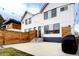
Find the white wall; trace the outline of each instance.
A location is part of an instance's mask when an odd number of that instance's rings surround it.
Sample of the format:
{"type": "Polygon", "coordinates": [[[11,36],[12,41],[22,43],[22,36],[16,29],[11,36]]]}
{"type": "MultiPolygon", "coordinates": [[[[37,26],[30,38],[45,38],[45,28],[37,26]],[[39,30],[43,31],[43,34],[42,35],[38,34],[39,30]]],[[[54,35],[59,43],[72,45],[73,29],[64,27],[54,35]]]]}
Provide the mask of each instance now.
{"type": "Polygon", "coordinates": [[[70,3],[49,3],[46,7],[43,12],[56,8],[61,7],[61,6],[69,4],[70,3]]]}
{"type": "MultiPolygon", "coordinates": [[[[62,6],[57,8],[57,16],[53,18],[48,19],[50,20],[45,20],[44,23],[44,25],[49,24],[60,23],[60,30],[60,34],[46,34],[43,36],[48,37],[52,37],[52,36],[56,37],[54,36],[61,37],[62,33],[62,28],[61,27],[65,27],[66,26],[71,25],[72,29],[71,30],[73,35],[74,31],[73,27],[74,23],[74,4],[70,4],[72,5],[68,5],[68,10],[61,12],[60,13],[60,9],[62,6]]],[[[44,12],[47,11],[48,8],[49,10],[52,9],[53,9],[53,4],[49,4],[49,6],[47,6],[46,10],[44,10],[44,12]]],[[[58,4],[54,4],[58,6],[59,5],[59,6],[62,5],[67,5],[65,4],[59,4],[61,5],[58,4]]],[[[54,8],[56,7],[55,5],[54,8]]]]}
{"type": "MultiPolygon", "coordinates": [[[[42,13],[35,15],[37,16],[32,17],[31,21],[32,19],[32,23],[28,25],[23,25],[23,32],[25,28],[26,29],[35,27],[42,26],[42,30],[41,30],[43,38],[44,37],[61,37],[62,32],[61,31],[62,28],[61,27],[65,27],[66,26],[71,25],[72,27],[73,28],[74,20],[74,4],[72,4],[68,5],[68,10],[61,12],[60,13],[60,9],[63,5],[67,5],[66,4],[62,4],[56,3],[58,4],[54,3],[56,4],[48,4],[48,5],[42,13]],[[44,34],[44,25],[51,25],[52,23],[52,25],[56,23],[60,23],[60,32],[59,34],[44,34]],[[55,8],[58,7],[57,10],[57,16],[52,18],[50,18],[46,20],[44,20],[44,15],[43,15],[45,11],[51,10],[51,9],[55,8]]],[[[73,29],[72,28],[72,30],[73,33],[73,29]]]]}
{"type": "Polygon", "coordinates": [[[21,32],[21,30],[15,29],[8,29],[6,30],[13,31],[21,32]]]}
{"type": "Polygon", "coordinates": [[[25,20],[26,20],[31,17],[32,17],[32,14],[28,13],[27,13],[24,18],[21,22],[21,31],[24,32],[24,30],[26,27],[25,20]]]}

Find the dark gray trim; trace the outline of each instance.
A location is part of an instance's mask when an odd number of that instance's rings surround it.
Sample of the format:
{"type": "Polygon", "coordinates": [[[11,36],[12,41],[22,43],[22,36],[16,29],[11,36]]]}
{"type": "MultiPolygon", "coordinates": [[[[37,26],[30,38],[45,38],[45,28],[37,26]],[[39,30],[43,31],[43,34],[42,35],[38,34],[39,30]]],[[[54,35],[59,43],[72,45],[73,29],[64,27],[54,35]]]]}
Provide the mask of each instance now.
{"type": "Polygon", "coordinates": [[[61,37],[43,37],[43,41],[48,42],[56,42],[61,43],[61,39],[62,41],[61,37]]]}
{"type": "MultiPolygon", "coordinates": [[[[76,4],[74,3],[68,3],[68,4],[60,6],[53,8],[53,9],[62,7],[67,5],[76,4]]],[[[41,9],[40,13],[42,13],[45,8],[46,8],[49,3],[46,3],[44,7],[41,9]]],[[[49,9],[48,11],[50,11],[49,9]]],[[[59,2],[59,4],[60,4],[60,3],[59,2]]],[[[46,12],[47,12],[47,11],[46,10],[46,12]]]]}
{"type": "Polygon", "coordinates": [[[21,21],[22,21],[26,15],[28,13],[32,15],[33,15],[33,14],[27,11],[26,10],[21,19],[21,21]]]}
{"type": "Polygon", "coordinates": [[[12,22],[14,23],[21,24],[21,22],[13,19],[11,19],[6,21],[2,24],[8,24],[12,22]]]}
{"type": "Polygon", "coordinates": [[[49,3],[45,3],[45,4],[40,11],[40,13],[46,8],[49,3]]]}

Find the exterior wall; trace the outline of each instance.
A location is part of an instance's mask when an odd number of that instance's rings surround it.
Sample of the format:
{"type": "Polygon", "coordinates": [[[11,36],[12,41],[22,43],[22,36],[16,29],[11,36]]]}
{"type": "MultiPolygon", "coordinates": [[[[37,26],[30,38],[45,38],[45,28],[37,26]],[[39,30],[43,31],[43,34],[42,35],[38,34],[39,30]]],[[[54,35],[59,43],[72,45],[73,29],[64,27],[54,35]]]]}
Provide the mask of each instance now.
{"type": "MultiPolygon", "coordinates": [[[[53,37],[51,36],[57,37],[61,37],[62,33],[62,27],[64,27],[70,25],[71,25],[72,29],[72,33],[73,31],[74,19],[74,4],[70,4],[72,5],[68,5],[68,10],[61,12],[60,13],[60,9],[62,6],[57,8],[57,16],[53,18],[48,19],[50,20],[45,20],[44,23],[44,25],[49,24],[60,23],[60,34],[45,34],[44,37],[53,37]]],[[[48,7],[52,6],[52,4],[49,4],[48,7]]],[[[51,8],[46,8],[49,9],[53,9],[53,7],[51,8]]],[[[55,7],[56,7],[56,6],[55,5],[55,7]]],[[[44,11],[45,11],[45,10],[44,9],[44,11]]]]}
{"type": "Polygon", "coordinates": [[[17,29],[8,29],[6,30],[12,31],[21,32],[21,30],[17,29]]]}
{"type": "Polygon", "coordinates": [[[13,23],[13,28],[16,29],[21,29],[21,24],[13,23]]]}
{"type": "Polygon", "coordinates": [[[45,12],[52,9],[57,8],[68,4],[70,3],[49,3],[43,11],[44,12],[45,12]]]}
{"type": "Polygon", "coordinates": [[[15,30],[13,31],[19,30],[17,31],[21,30],[21,24],[11,23],[6,25],[6,30],[15,30]]]}
{"type": "Polygon", "coordinates": [[[6,25],[6,29],[11,29],[13,24],[11,23],[6,25]]]}
{"type": "MultiPolygon", "coordinates": [[[[44,22],[43,17],[43,15],[42,14],[38,14],[38,15],[32,17],[31,20],[31,24],[27,24],[29,25],[25,24],[25,22],[21,25],[23,25],[23,30],[26,29],[32,28],[36,27],[36,30],[38,26],[42,26],[44,24],[41,22],[44,22]]],[[[23,19],[23,21],[24,21],[24,20],[23,19]]]]}
{"type": "Polygon", "coordinates": [[[23,33],[26,25],[25,24],[25,20],[27,20],[27,19],[32,17],[32,14],[28,13],[27,13],[24,18],[21,22],[21,30],[23,33]]]}
{"type": "Polygon", "coordinates": [[[27,13],[24,18],[25,19],[30,18],[32,15],[33,14],[27,13]]]}
{"type": "MultiPolygon", "coordinates": [[[[24,23],[23,25],[22,23],[23,31],[26,29],[37,27],[36,28],[38,31],[38,26],[39,26],[43,27],[41,29],[41,33],[42,37],[60,37],[58,38],[62,37],[62,27],[67,27],[65,26],[71,25],[71,29],[72,27],[71,31],[74,35],[74,28],[73,30],[74,20],[74,16],[75,18],[74,13],[74,7],[75,9],[74,4],[62,3],[56,3],[52,4],[53,3],[49,4],[48,5],[44,10],[43,12],[34,16],[33,16],[31,20],[32,20],[32,23],[27,25],[24,23]],[[60,33],[58,34],[44,34],[44,25],[51,25],[52,23],[52,25],[56,23],[60,23],[60,33]],[[57,8],[57,15],[58,16],[54,17],[44,20],[44,12],[49,11],[47,10],[55,9],[53,8],[57,8]],[[61,12],[60,13],[60,8],[64,6],[64,5],[68,5],[68,10],[61,12]]],[[[24,21],[24,20],[23,19],[23,21],[24,21]]]]}

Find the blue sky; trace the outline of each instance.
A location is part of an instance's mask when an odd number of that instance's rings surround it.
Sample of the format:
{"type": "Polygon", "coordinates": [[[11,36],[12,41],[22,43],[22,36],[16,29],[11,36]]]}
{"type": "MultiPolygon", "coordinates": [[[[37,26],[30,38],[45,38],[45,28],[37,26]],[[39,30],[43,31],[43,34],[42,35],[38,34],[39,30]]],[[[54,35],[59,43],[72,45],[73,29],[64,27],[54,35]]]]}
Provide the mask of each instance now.
{"type": "Polygon", "coordinates": [[[11,17],[12,18],[16,19],[17,20],[21,20],[21,18],[26,10],[27,11],[28,11],[34,14],[39,12],[42,7],[43,7],[44,3],[7,3],[3,4],[5,3],[0,3],[0,11],[2,12],[0,12],[5,19],[7,19],[11,17]],[[4,8],[4,10],[1,9],[4,8]]]}
{"type": "MultiPolygon", "coordinates": [[[[23,16],[24,12],[27,11],[28,11],[34,14],[39,12],[42,7],[43,7],[44,3],[0,3],[0,14],[5,18],[3,19],[7,19],[12,18],[17,20],[20,21],[22,16],[23,16]],[[3,9],[4,7],[4,11],[3,9]]],[[[76,20],[75,21],[75,30],[79,32],[79,4],[75,7],[77,8],[76,11],[78,11],[76,20]]]]}
{"type": "Polygon", "coordinates": [[[75,19],[75,29],[78,33],[79,31],[79,4],[76,4],[75,7],[76,7],[75,10],[76,14],[75,19]]]}

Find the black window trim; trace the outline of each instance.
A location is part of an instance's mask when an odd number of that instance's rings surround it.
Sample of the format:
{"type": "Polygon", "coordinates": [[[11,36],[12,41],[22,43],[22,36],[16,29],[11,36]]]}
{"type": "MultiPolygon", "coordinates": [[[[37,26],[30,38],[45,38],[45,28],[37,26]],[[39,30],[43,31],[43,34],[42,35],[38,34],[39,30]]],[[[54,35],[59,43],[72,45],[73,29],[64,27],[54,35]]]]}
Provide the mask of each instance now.
{"type": "Polygon", "coordinates": [[[61,12],[68,10],[68,5],[64,5],[66,6],[62,6],[60,9],[60,13],[61,12]],[[63,10],[62,11],[62,9],[63,9],[63,10]]]}
{"type": "Polygon", "coordinates": [[[57,15],[57,8],[55,8],[51,10],[51,18],[58,16],[57,15]],[[53,17],[53,13],[52,15],[54,9],[55,13],[53,17]]]}
{"type": "Polygon", "coordinates": [[[44,20],[48,19],[48,11],[47,11],[45,12],[44,13],[44,20]],[[47,13],[47,18],[45,18],[45,13],[47,13]]]}

